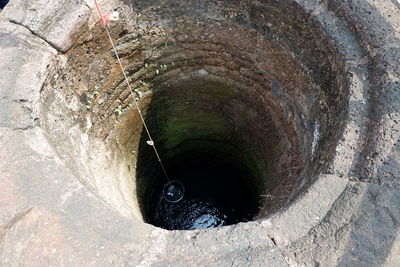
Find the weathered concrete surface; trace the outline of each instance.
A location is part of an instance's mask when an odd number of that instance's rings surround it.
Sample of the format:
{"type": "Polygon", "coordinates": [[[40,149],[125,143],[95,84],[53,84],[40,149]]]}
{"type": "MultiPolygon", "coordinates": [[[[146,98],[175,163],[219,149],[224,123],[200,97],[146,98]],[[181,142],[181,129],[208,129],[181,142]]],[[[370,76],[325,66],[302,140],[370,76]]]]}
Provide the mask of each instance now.
{"type": "MultiPolygon", "coordinates": [[[[52,29],[44,27],[48,15],[24,17],[12,0],[0,16],[2,20],[0,27],[0,65],[2,72],[0,79],[0,260],[1,266],[48,265],[73,266],[89,265],[98,266],[122,265],[141,266],[191,265],[226,266],[397,266],[400,261],[400,236],[399,232],[400,212],[400,106],[400,75],[399,10],[394,1],[382,1],[328,1],[328,5],[305,1],[296,1],[325,26],[326,31],[349,29],[363,56],[363,61],[354,62],[355,73],[353,86],[362,88],[350,98],[354,106],[363,105],[366,113],[351,114],[351,104],[349,119],[328,174],[323,174],[287,208],[268,218],[227,227],[197,231],[167,231],[145,224],[132,215],[127,215],[110,206],[100,197],[81,184],[47,140],[41,127],[39,99],[47,69],[57,62],[58,52],[67,50],[73,41],[69,39],[83,19],[71,24],[55,23],[52,29]],[[67,33],[58,40],[56,33],[67,33]],[[14,13],[16,22],[25,26],[12,24],[14,13]]],[[[69,4],[60,4],[68,17],[81,9],[67,8],[69,4]]],[[[344,48],[348,39],[335,35],[344,48]]],[[[35,7],[41,1],[27,1],[35,7]]],[[[53,14],[52,5],[46,5],[50,10],[47,14],[53,14]]]]}

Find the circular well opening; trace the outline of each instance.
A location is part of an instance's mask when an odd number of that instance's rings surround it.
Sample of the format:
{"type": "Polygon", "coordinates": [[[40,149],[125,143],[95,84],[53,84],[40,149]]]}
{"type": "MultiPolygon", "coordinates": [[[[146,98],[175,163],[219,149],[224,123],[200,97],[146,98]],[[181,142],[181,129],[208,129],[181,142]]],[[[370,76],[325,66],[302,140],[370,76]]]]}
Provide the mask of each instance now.
{"type": "MultiPolygon", "coordinates": [[[[163,228],[179,230],[221,226],[262,218],[283,207],[330,163],[345,118],[347,102],[345,72],[333,49],[316,23],[294,5],[286,2],[248,5],[246,15],[238,13],[236,17],[223,16],[219,19],[210,19],[207,7],[194,7],[196,12],[185,6],[167,4],[154,10],[143,2],[143,7],[139,2],[136,10],[142,14],[132,27],[132,15],[125,10],[119,21],[112,24],[111,32],[135,94],[170,178],[181,182],[185,188],[184,198],[178,203],[163,203],[162,190],[167,182],[145,134],[132,99],[103,28],[84,25],[75,44],[64,56],[65,60],[54,69],[42,91],[44,127],[58,152],[86,187],[124,214],[132,213],[144,221],[163,228]]],[[[204,1],[222,14],[229,13],[230,8],[243,10],[234,4],[217,6],[217,2],[204,1]]]]}

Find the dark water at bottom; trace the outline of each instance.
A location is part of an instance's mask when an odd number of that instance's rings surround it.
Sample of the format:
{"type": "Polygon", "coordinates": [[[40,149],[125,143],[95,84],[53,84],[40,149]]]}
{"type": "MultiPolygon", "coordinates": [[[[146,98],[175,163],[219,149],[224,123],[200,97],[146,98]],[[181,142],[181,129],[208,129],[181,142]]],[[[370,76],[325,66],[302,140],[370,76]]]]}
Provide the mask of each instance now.
{"type": "Polygon", "coordinates": [[[226,215],[221,212],[215,205],[214,203],[203,201],[199,199],[183,200],[178,203],[167,203],[161,196],[155,216],[155,220],[163,224],[159,225],[166,229],[173,230],[183,230],[204,229],[214,227],[222,226],[226,224],[226,215]]]}
{"type": "Polygon", "coordinates": [[[251,201],[251,195],[246,184],[244,182],[246,178],[244,174],[232,168],[232,166],[219,166],[203,164],[199,167],[192,164],[186,164],[183,166],[171,171],[173,179],[180,181],[185,186],[185,194],[183,199],[177,203],[170,203],[165,200],[161,191],[154,196],[153,203],[153,209],[149,218],[149,222],[154,225],[169,230],[185,230],[202,229],[234,224],[243,221],[251,220],[257,208],[255,203],[251,201]]]}

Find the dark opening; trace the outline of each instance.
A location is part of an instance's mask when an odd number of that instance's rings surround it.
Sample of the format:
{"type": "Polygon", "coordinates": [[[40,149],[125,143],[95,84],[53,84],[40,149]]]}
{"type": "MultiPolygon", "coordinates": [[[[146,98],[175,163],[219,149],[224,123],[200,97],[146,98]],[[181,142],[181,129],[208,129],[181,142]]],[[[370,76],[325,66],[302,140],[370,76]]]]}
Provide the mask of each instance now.
{"type": "Polygon", "coordinates": [[[0,0],[0,10],[4,8],[7,4],[9,1],[10,0],[0,0]]]}
{"type": "MultiPolygon", "coordinates": [[[[177,203],[170,203],[166,201],[162,193],[162,188],[158,188],[153,195],[148,222],[159,227],[170,230],[185,230],[202,229],[233,224],[240,222],[251,220],[257,211],[257,198],[254,191],[249,183],[252,174],[247,170],[238,164],[234,164],[228,161],[223,156],[211,151],[205,153],[197,151],[190,151],[178,156],[168,162],[167,168],[171,178],[179,181],[185,186],[185,194],[183,200],[177,203]]],[[[157,178],[162,184],[166,183],[166,178],[160,174],[157,178]]]]}
{"type": "MultiPolygon", "coordinates": [[[[187,230],[208,228],[234,224],[251,220],[259,212],[259,202],[263,186],[261,176],[251,149],[238,126],[240,120],[246,119],[230,110],[232,99],[236,99],[234,95],[235,90],[225,84],[209,81],[192,79],[192,85],[185,81],[176,85],[157,89],[148,105],[145,119],[167,171],[170,180],[177,180],[183,184],[185,191],[183,199],[176,203],[170,203],[164,198],[163,189],[168,181],[164,175],[152,147],[147,143],[148,139],[146,132],[142,132],[138,153],[136,170],[137,188],[139,201],[145,220],[149,223],[168,230],[187,230]]],[[[242,126],[247,128],[249,124],[243,120],[242,126]]]]}

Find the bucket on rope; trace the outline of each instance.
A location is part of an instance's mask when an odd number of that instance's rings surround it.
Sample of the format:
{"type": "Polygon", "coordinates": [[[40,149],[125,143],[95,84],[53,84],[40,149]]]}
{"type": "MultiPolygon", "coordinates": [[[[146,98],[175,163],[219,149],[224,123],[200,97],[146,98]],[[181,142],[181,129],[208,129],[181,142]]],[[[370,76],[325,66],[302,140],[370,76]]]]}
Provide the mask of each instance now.
{"type": "Polygon", "coordinates": [[[176,180],[172,180],[165,184],[164,188],[163,189],[163,195],[166,201],[172,203],[176,203],[183,199],[185,191],[184,187],[182,183],[176,180]]]}

